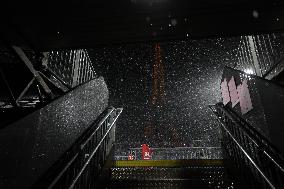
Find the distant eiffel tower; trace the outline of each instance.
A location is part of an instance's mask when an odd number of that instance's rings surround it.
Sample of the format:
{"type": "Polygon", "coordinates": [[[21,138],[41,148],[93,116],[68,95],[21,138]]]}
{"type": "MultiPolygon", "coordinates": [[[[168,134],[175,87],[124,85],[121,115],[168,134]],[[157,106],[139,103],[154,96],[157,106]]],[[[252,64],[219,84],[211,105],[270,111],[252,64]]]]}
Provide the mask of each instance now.
{"type": "Polygon", "coordinates": [[[159,43],[155,43],[154,48],[154,55],[153,74],[152,78],[153,84],[152,82],[152,87],[151,104],[154,105],[158,105],[163,103],[165,98],[165,92],[164,67],[163,62],[162,64],[161,48],[159,43]]]}

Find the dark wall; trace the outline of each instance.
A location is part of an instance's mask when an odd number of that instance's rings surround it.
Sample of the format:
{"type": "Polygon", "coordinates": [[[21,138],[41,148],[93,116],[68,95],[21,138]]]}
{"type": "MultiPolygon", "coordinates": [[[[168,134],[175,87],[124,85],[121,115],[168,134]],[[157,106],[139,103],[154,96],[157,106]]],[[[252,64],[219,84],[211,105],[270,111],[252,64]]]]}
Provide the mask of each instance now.
{"type": "Polygon", "coordinates": [[[0,188],[29,188],[62,155],[78,138],[95,120],[103,111],[108,105],[108,99],[109,93],[105,82],[102,77],[80,86],[42,108],[36,111],[22,119],[12,124],[5,127],[0,130],[0,188]]]}
{"type": "Polygon", "coordinates": [[[270,137],[272,143],[279,149],[283,155],[284,153],[284,138],[283,140],[284,132],[284,87],[280,86],[268,81],[264,81],[259,79],[257,81],[257,87],[260,91],[260,94],[263,105],[265,116],[267,120],[268,126],[268,130],[270,137]]]}

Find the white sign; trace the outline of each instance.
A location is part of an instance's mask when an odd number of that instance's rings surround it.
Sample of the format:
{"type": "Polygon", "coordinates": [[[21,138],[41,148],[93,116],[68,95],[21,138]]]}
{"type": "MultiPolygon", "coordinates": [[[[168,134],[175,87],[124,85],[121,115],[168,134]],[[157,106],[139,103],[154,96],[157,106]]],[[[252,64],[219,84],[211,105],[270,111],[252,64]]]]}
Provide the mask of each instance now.
{"type": "Polygon", "coordinates": [[[241,112],[242,114],[246,114],[248,112],[253,109],[253,108],[249,91],[247,83],[247,80],[244,80],[241,85],[236,86],[234,78],[232,76],[228,84],[226,78],[224,78],[224,80],[221,84],[221,91],[222,95],[223,103],[225,106],[228,102],[232,102],[232,107],[236,106],[239,102],[240,104],[241,112]]]}

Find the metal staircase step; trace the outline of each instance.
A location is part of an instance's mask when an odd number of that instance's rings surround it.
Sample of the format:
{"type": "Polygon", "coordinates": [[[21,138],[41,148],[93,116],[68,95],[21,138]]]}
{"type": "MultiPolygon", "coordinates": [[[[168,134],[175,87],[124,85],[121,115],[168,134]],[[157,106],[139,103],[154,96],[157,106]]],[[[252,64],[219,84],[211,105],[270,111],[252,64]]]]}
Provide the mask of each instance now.
{"type": "Polygon", "coordinates": [[[234,188],[232,184],[233,183],[231,183],[227,181],[217,181],[197,180],[196,179],[190,180],[183,179],[179,180],[175,179],[176,180],[167,179],[169,180],[150,180],[152,181],[147,180],[143,181],[131,180],[112,180],[107,188],[110,189],[124,188],[127,189],[153,189],[155,188],[160,189],[158,188],[165,189],[194,189],[225,188],[234,188]]]}
{"type": "Polygon", "coordinates": [[[162,188],[166,189],[183,188],[194,188],[198,189],[215,188],[235,188],[233,182],[229,179],[225,169],[221,161],[210,161],[173,160],[167,160],[165,161],[123,161],[116,162],[113,164],[117,167],[112,167],[111,170],[110,181],[107,188],[139,188],[144,189],[149,188],[162,188]]]}
{"type": "Polygon", "coordinates": [[[111,179],[119,179],[142,180],[157,180],[178,179],[176,180],[183,179],[208,179],[212,180],[213,179],[224,179],[226,176],[225,172],[224,167],[196,167],[174,168],[170,168],[148,167],[136,167],[134,168],[112,168],[111,175],[111,179]]]}

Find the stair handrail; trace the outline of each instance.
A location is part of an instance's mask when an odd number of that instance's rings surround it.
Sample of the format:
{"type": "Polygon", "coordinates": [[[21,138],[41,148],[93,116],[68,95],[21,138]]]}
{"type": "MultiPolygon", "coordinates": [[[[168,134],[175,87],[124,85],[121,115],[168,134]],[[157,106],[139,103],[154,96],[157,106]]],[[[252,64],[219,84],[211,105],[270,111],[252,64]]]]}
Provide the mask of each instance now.
{"type": "MultiPolygon", "coordinates": [[[[76,183],[78,179],[82,174],[86,167],[89,163],[92,158],[99,148],[101,144],[102,144],[106,137],[109,133],[113,127],[116,122],[116,121],[121,113],[123,109],[122,108],[118,108],[115,110],[118,110],[118,114],[116,116],[110,124],[108,129],[101,140],[100,140],[99,144],[98,144],[90,155],[85,163],[81,169],[81,171],[77,174],[75,178],[71,184],[68,188],[68,189],[72,189],[76,183]]],[[[93,135],[93,133],[86,141],[86,143],[84,143],[83,148],[93,135]]],[[[106,116],[103,120],[105,121],[107,119],[106,116]]],[[[101,126],[103,122],[101,120],[100,125],[101,126]]],[[[94,131],[96,132],[99,130],[97,129],[94,131]]],[[[115,111],[113,110],[113,108],[111,112],[115,111]]],[[[111,114],[107,114],[108,116],[111,114]]]]}
{"type": "MultiPolygon", "coordinates": [[[[118,118],[122,112],[124,108],[118,108],[110,107],[105,110],[97,120],[93,122],[88,130],[82,134],[79,138],[65,154],[60,158],[64,164],[63,166],[59,166],[62,162],[57,162],[46,174],[46,175],[39,180],[33,188],[46,188],[51,189],[55,187],[57,188],[56,186],[58,182],[63,176],[71,166],[79,157],[85,151],[83,151],[86,146],[92,138],[97,136],[99,136],[95,134],[98,132],[103,132],[103,133],[100,133],[102,136],[96,145],[88,155],[84,162],[82,166],[67,186],[63,187],[69,189],[73,188],[80,177],[89,163],[103,143],[105,143],[106,138],[114,128],[115,125],[118,118]],[[104,131],[105,127],[106,129],[104,133],[104,131]]],[[[108,139],[111,140],[113,139],[108,139]]]]}
{"type": "Polygon", "coordinates": [[[284,166],[284,160],[281,154],[272,143],[262,135],[252,126],[235,112],[229,108],[224,106],[222,103],[218,103],[215,105],[210,105],[209,107],[218,118],[218,120],[223,128],[229,135],[232,140],[236,143],[239,148],[243,153],[249,160],[257,170],[266,182],[271,188],[276,188],[269,178],[267,176],[254,160],[246,151],[233,135],[226,125],[222,119],[223,118],[218,115],[218,110],[222,111],[230,120],[237,124],[240,128],[246,132],[246,133],[250,138],[251,142],[252,142],[257,146],[258,150],[262,152],[278,169],[281,173],[282,176],[284,173],[283,164],[284,166]]]}
{"type": "Polygon", "coordinates": [[[261,134],[257,130],[257,129],[252,126],[246,121],[244,119],[228,108],[227,108],[221,103],[217,103],[216,106],[217,107],[221,109],[225,114],[233,120],[237,122],[239,121],[241,122],[240,126],[242,126],[242,127],[253,140],[267,155],[269,159],[276,163],[276,164],[283,173],[284,171],[284,158],[277,148],[266,138],[261,134]]]}

